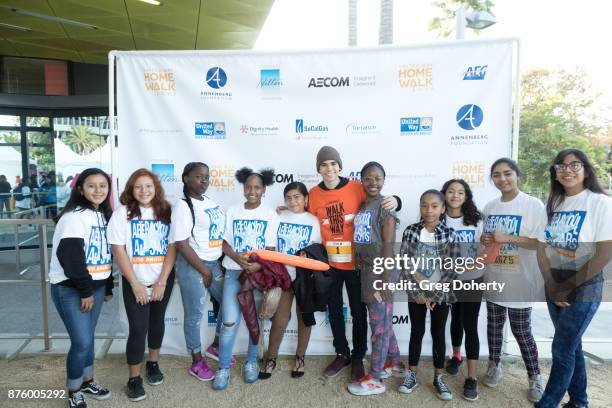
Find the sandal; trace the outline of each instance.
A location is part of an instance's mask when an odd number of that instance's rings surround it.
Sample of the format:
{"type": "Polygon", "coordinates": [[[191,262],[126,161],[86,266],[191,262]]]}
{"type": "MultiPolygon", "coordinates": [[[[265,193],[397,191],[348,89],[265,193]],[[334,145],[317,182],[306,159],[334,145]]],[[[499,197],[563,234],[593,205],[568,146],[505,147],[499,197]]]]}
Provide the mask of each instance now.
{"type": "Polygon", "coordinates": [[[291,373],[291,377],[295,378],[299,378],[303,376],[304,375],[304,371],[298,371],[304,368],[305,364],[304,360],[304,356],[295,355],[295,368],[291,373]]]}
{"type": "Polygon", "coordinates": [[[272,376],[272,371],[276,368],[277,364],[276,362],[276,358],[268,358],[264,367],[262,371],[259,372],[259,374],[258,378],[264,380],[264,379],[268,379],[272,376]]]}

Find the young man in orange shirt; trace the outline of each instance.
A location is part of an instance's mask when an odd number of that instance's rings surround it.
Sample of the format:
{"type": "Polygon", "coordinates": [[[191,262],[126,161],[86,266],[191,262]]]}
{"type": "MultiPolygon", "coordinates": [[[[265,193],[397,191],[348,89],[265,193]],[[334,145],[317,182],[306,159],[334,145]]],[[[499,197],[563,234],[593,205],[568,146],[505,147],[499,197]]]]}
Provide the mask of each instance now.
{"type": "MultiPolygon", "coordinates": [[[[327,251],[331,275],[334,279],[328,306],[329,319],[334,339],[333,343],[337,356],[323,373],[328,378],[335,377],[350,364],[351,368],[351,381],[355,381],[365,375],[363,359],[367,350],[367,313],[365,304],[361,300],[361,284],[359,275],[355,269],[353,244],[354,218],[366,196],[362,183],[355,181],[351,181],[339,175],[342,168],[342,161],[337,150],[329,146],[323,146],[318,152],[316,160],[317,170],[323,181],[309,191],[308,211],[317,217],[320,223],[322,239],[327,251]],[[343,313],[343,299],[342,288],[345,283],[353,322],[353,351],[351,355],[345,332],[345,323],[343,313]]],[[[398,197],[385,197],[383,205],[391,210],[400,208],[401,203],[398,197]]]]}

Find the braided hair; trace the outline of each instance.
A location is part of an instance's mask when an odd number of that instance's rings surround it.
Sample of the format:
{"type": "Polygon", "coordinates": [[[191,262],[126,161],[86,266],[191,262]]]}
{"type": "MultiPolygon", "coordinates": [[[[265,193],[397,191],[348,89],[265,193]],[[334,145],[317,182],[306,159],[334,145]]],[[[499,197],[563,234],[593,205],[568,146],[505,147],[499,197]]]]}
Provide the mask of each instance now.
{"type": "Polygon", "coordinates": [[[187,184],[184,179],[195,169],[200,167],[204,167],[208,169],[208,165],[202,162],[190,162],[185,165],[181,178],[183,185],[183,195],[184,195],[183,199],[188,206],[191,213],[192,219],[192,226],[191,233],[192,237],[194,236],[193,232],[195,225],[195,214],[193,205],[192,200],[189,193],[189,189],[187,184]]]}

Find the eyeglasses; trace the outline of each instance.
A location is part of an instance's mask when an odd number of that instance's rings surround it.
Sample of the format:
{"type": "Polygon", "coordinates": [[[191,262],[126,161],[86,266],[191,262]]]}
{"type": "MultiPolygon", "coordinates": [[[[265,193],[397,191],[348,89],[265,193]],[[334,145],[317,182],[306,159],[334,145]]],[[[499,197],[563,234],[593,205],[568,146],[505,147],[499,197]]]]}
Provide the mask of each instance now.
{"type": "Polygon", "coordinates": [[[567,164],[556,164],[553,166],[556,172],[564,172],[569,170],[573,172],[577,172],[581,170],[584,166],[583,162],[578,161],[574,161],[567,164]]]}

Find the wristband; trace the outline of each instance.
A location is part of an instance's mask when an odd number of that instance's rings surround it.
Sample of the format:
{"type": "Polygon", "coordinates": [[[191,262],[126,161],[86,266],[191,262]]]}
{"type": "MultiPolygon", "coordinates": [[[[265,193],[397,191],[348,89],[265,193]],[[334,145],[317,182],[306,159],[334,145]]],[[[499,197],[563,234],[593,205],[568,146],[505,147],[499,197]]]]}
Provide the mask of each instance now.
{"type": "Polygon", "coordinates": [[[162,287],[166,287],[166,283],[163,283],[159,281],[156,283],[157,286],[162,287]]]}

